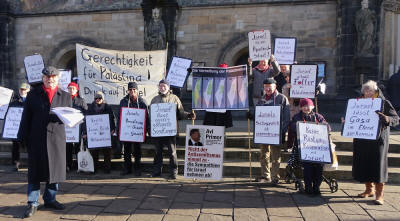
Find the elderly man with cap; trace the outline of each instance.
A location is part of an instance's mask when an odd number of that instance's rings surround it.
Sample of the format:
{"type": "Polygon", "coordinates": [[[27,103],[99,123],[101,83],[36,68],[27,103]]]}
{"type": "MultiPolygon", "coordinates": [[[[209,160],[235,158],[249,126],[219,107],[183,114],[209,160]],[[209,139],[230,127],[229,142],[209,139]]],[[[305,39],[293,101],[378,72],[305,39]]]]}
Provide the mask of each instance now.
{"type": "MultiPolygon", "coordinates": [[[[109,115],[110,131],[111,134],[114,134],[115,130],[115,117],[113,112],[111,108],[105,101],[103,92],[99,91],[97,91],[94,96],[94,101],[90,104],[88,108],[87,115],[94,115],[107,114],[109,115]]],[[[99,168],[99,151],[101,150],[103,154],[104,158],[104,173],[109,174],[111,171],[111,163],[112,151],[112,147],[104,147],[102,148],[98,148],[90,149],[90,152],[93,158],[95,172],[97,172],[99,168]]],[[[86,134],[83,136],[86,137],[86,134]]]]}
{"type": "MultiPolygon", "coordinates": [[[[79,85],[74,82],[70,82],[72,83],[69,83],[67,88],[69,93],[70,93],[72,101],[72,107],[76,109],[81,111],[84,115],[88,108],[87,105],[85,101],[79,94],[79,85]]],[[[70,169],[74,168],[72,159],[73,153],[73,152],[77,153],[80,143],[67,143],[66,146],[66,154],[67,172],[71,170],[70,169]]],[[[80,124],[80,133],[81,135],[82,128],[80,124]]]]}
{"type": "MultiPolygon", "coordinates": [[[[23,107],[26,99],[27,94],[30,90],[30,88],[29,84],[25,83],[21,83],[18,91],[19,93],[14,96],[13,100],[10,104],[10,107],[23,107]]],[[[25,147],[23,142],[21,142],[18,140],[13,140],[12,143],[13,144],[12,151],[12,163],[15,167],[15,171],[19,171],[20,161],[19,163],[20,158],[20,154],[19,149],[25,147]]]]}
{"type": "Polygon", "coordinates": [[[51,108],[60,107],[72,107],[72,102],[69,94],[58,87],[59,75],[59,70],[53,67],[45,67],[42,72],[42,78],[43,84],[36,87],[28,93],[24,106],[20,129],[18,136],[26,143],[28,152],[28,185],[27,189],[28,199],[28,206],[25,212],[24,217],[30,217],[35,213],[39,205],[40,186],[40,182],[46,182],[43,198],[45,207],[61,210],[66,207],[55,200],[58,189],[58,183],[62,182],[66,179],[65,144],[66,138],[64,125],[58,117],[51,112],[51,108]]]}
{"type": "MultiPolygon", "coordinates": [[[[141,176],[141,143],[135,142],[122,142],[124,149],[124,171],[120,174],[123,175],[132,174],[132,158],[131,160],[132,152],[132,147],[134,148],[133,153],[135,160],[134,166],[135,172],[135,176],[141,176]]],[[[128,82],[128,93],[120,102],[120,111],[118,117],[121,117],[121,111],[122,107],[137,108],[146,110],[146,128],[148,131],[149,125],[148,108],[146,103],[144,99],[139,95],[138,86],[136,82],[128,82]]],[[[118,122],[120,123],[120,119],[118,122]]]]}
{"type": "MultiPolygon", "coordinates": [[[[272,145],[260,144],[260,155],[261,173],[261,177],[257,178],[257,181],[262,182],[271,182],[272,185],[277,185],[279,182],[279,169],[281,158],[281,146],[276,145],[272,145]],[[270,169],[269,166],[271,161],[273,163],[270,169]]],[[[264,106],[282,106],[281,119],[282,119],[281,126],[281,134],[284,135],[287,131],[290,118],[290,114],[289,105],[288,99],[282,94],[277,91],[276,86],[276,81],[272,78],[268,78],[263,81],[264,89],[264,94],[257,103],[257,105],[264,106]]],[[[252,117],[250,114],[249,116],[251,119],[252,117]]]]}
{"type": "MultiPolygon", "coordinates": [[[[168,153],[170,160],[170,174],[169,179],[176,179],[178,171],[177,159],[176,150],[176,136],[167,136],[165,137],[158,137],[154,138],[156,145],[155,155],[154,160],[152,177],[160,177],[162,170],[163,155],[162,154],[163,148],[165,145],[168,149],[168,153]]],[[[196,117],[194,113],[189,113],[184,111],[184,109],[180,100],[176,95],[172,94],[172,91],[170,90],[169,83],[167,80],[164,79],[159,82],[159,94],[152,99],[151,104],[164,103],[173,103],[177,105],[177,115],[179,119],[189,118],[190,119],[195,119],[196,117]]]]}

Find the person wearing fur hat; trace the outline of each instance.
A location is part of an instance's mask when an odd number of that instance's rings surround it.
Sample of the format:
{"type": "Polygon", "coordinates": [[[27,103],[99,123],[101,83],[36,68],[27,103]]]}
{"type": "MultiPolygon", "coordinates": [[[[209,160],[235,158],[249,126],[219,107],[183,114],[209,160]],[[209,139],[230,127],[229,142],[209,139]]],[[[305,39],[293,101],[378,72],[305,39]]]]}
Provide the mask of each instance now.
{"type": "MultiPolygon", "coordinates": [[[[67,88],[69,93],[70,93],[72,101],[72,107],[79,110],[80,110],[84,115],[88,108],[87,105],[85,101],[79,94],[79,85],[74,82],[70,82],[72,83],[69,83],[67,88]]],[[[77,153],[79,150],[80,141],[79,143],[67,143],[66,146],[66,162],[67,164],[66,169],[68,173],[72,168],[77,168],[77,164],[75,167],[73,164],[73,152],[77,153]]],[[[80,125],[80,135],[82,131],[82,125],[80,125]]]]}
{"type": "MultiPolygon", "coordinates": [[[[281,145],[272,145],[260,144],[260,153],[261,175],[256,181],[263,182],[271,182],[272,185],[277,185],[279,182],[279,170],[281,158],[281,145]],[[271,163],[271,169],[270,166],[270,161],[271,163]]],[[[282,116],[281,134],[286,134],[290,118],[289,107],[289,103],[287,98],[282,94],[277,91],[276,86],[276,81],[272,78],[267,78],[263,81],[264,89],[264,94],[258,101],[257,105],[264,106],[281,106],[282,108],[281,116],[282,116]]],[[[251,113],[247,115],[249,119],[253,118],[251,113]]]]}
{"type": "MultiPolygon", "coordinates": [[[[298,147],[297,132],[296,123],[299,121],[303,121],[315,122],[319,123],[328,124],[323,116],[320,114],[313,112],[314,106],[313,102],[310,98],[305,98],[300,100],[300,105],[301,111],[293,116],[293,118],[289,126],[290,127],[289,132],[287,146],[288,148],[292,148],[292,154],[297,155],[299,154],[298,147]]],[[[303,172],[305,188],[305,193],[309,194],[320,195],[320,187],[322,180],[323,164],[317,163],[303,162],[303,172]]]]}
{"type": "MultiPolygon", "coordinates": [[[[154,161],[153,166],[153,170],[152,177],[160,177],[162,172],[163,154],[162,156],[163,148],[166,146],[168,149],[168,153],[170,160],[170,174],[169,179],[176,179],[178,171],[177,159],[176,150],[176,136],[167,136],[165,137],[154,137],[155,142],[156,144],[154,161]]],[[[169,83],[166,79],[162,79],[159,83],[158,88],[159,86],[159,94],[152,99],[151,104],[164,103],[173,103],[177,105],[177,119],[195,119],[196,115],[193,113],[185,112],[180,100],[177,96],[173,94],[169,87],[169,83]]]]}

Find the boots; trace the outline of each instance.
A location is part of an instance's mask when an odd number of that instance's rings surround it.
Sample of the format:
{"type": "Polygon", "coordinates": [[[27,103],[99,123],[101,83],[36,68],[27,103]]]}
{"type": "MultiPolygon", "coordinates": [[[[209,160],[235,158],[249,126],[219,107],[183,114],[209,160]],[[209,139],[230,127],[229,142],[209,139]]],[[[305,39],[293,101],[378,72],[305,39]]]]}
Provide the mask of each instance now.
{"type": "Polygon", "coordinates": [[[358,194],[358,197],[363,198],[369,197],[373,197],[374,195],[373,187],[373,183],[371,182],[367,182],[365,183],[366,189],[363,193],[358,194]]]}
{"type": "Polygon", "coordinates": [[[376,194],[376,200],[373,202],[378,205],[383,205],[384,203],[383,191],[384,189],[384,183],[377,183],[375,184],[376,194]]]}

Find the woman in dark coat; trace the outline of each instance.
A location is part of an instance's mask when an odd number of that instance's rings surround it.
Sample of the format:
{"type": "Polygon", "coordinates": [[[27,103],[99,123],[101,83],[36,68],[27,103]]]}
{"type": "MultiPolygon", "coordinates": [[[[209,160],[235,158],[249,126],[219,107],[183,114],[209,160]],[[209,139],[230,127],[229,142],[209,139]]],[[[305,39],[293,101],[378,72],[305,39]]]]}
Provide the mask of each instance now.
{"type": "Polygon", "coordinates": [[[353,140],[354,149],[353,150],[353,167],[352,172],[355,180],[365,183],[366,190],[357,196],[362,198],[374,196],[373,183],[375,183],[375,190],[376,198],[375,203],[381,205],[384,203],[383,194],[384,183],[388,181],[388,164],[387,157],[389,146],[389,142],[390,126],[395,126],[399,123],[399,118],[395,110],[389,101],[385,99],[382,93],[378,88],[376,82],[372,81],[369,81],[362,85],[362,90],[363,98],[381,98],[383,103],[381,112],[376,112],[379,116],[381,127],[377,140],[357,139],[353,140]]]}
{"type": "MultiPolygon", "coordinates": [[[[104,94],[100,91],[99,91],[94,96],[95,100],[94,102],[90,104],[88,108],[87,115],[91,115],[108,114],[109,116],[110,128],[110,132],[112,135],[115,131],[115,119],[114,114],[111,108],[104,100],[104,94]]],[[[111,165],[112,149],[111,147],[103,147],[105,148],[100,148],[90,149],[90,152],[93,158],[95,171],[99,170],[98,169],[99,152],[100,150],[103,152],[104,158],[104,172],[106,173],[110,173],[111,169],[111,165]]]]}
{"type": "Polygon", "coordinates": [[[50,112],[53,107],[72,107],[71,99],[69,94],[57,87],[59,71],[53,67],[46,67],[43,71],[43,84],[36,87],[28,93],[24,106],[24,109],[20,126],[19,136],[27,146],[28,156],[28,207],[25,213],[25,217],[29,217],[33,215],[39,206],[40,182],[46,182],[46,187],[43,196],[45,207],[57,209],[64,209],[64,206],[56,201],[55,197],[58,189],[58,183],[62,182],[66,179],[65,146],[66,140],[65,129],[64,125],[55,114],[50,112]]]}

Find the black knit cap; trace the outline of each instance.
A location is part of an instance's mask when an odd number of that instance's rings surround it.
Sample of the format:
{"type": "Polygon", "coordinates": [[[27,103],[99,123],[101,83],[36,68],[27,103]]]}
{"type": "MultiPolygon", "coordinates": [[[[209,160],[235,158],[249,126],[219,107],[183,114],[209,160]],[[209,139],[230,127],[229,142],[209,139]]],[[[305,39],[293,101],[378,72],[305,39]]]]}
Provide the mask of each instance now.
{"type": "Polygon", "coordinates": [[[134,89],[138,89],[138,86],[136,82],[129,82],[128,85],[128,89],[132,89],[133,88],[134,89]]]}
{"type": "Polygon", "coordinates": [[[163,84],[167,84],[169,87],[169,81],[165,79],[162,79],[159,83],[159,85],[163,83],[163,84]]]}
{"type": "Polygon", "coordinates": [[[277,83],[276,80],[275,80],[272,78],[268,78],[264,80],[263,83],[264,84],[276,84],[277,83]]]}

